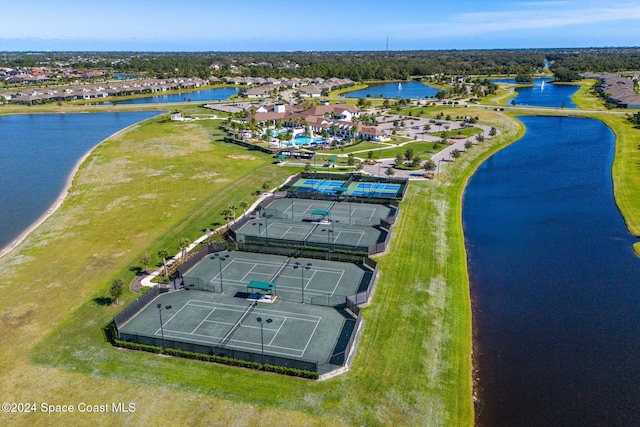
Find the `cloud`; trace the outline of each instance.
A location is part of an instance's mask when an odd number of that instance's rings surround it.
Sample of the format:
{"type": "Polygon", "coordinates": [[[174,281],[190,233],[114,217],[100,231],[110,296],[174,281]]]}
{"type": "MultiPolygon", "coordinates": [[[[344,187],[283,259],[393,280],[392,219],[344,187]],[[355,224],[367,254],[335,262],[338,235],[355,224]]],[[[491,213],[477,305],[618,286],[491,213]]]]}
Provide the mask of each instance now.
{"type": "Polygon", "coordinates": [[[640,4],[627,2],[614,4],[586,1],[536,1],[530,2],[510,3],[508,11],[505,5],[502,10],[460,13],[453,14],[447,18],[425,23],[386,26],[383,30],[388,31],[398,30],[397,35],[402,34],[403,38],[412,38],[419,35],[426,36],[466,36],[518,30],[547,30],[607,23],[619,22],[622,28],[640,19],[640,4]]]}

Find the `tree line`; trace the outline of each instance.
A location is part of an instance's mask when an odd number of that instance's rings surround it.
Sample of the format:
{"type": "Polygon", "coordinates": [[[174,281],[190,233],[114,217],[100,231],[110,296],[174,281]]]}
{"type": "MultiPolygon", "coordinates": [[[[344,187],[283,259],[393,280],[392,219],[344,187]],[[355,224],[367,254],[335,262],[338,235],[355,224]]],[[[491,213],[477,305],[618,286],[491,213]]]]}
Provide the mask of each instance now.
{"type": "Polygon", "coordinates": [[[76,52],[16,53],[0,53],[0,66],[9,67],[46,66],[68,62],[78,69],[99,69],[119,73],[165,78],[182,76],[199,77],[238,75],[255,77],[348,78],[355,81],[376,80],[406,80],[414,76],[462,76],[507,74],[512,75],[529,76],[541,72],[547,64],[560,80],[573,80],[584,72],[610,72],[640,70],[640,48],[593,48],[589,49],[520,49],[474,50],[327,52],[176,52],[157,53],[147,52],[80,53],[76,52]]]}

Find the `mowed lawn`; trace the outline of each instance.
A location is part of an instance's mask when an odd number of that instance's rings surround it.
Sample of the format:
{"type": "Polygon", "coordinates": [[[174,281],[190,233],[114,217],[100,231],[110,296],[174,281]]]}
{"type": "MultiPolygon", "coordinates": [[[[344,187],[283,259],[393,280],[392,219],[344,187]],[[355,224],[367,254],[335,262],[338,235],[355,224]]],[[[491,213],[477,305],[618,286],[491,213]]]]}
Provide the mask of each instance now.
{"type": "MultiPolygon", "coordinates": [[[[633,127],[624,116],[602,113],[589,115],[592,117],[601,120],[611,128],[616,134],[616,146],[615,159],[612,170],[615,200],[625,220],[626,225],[631,234],[640,237],[640,130],[633,127]]],[[[640,241],[633,245],[636,252],[640,257],[640,241]]]]}
{"type": "MultiPolygon", "coordinates": [[[[105,342],[100,328],[124,307],[100,305],[113,278],[132,279],[131,266],[140,266],[140,259],[146,251],[157,261],[156,252],[164,247],[176,254],[181,237],[192,239],[221,222],[221,213],[229,203],[253,202],[251,194],[265,183],[274,187],[295,171],[272,164],[272,157],[218,141],[217,122],[173,123],[154,118],[100,145],[80,169],[65,205],[22,245],[1,260],[3,308],[0,317],[0,387],[4,401],[62,404],[135,402],[136,412],[125,414],[0,414],[3,424],[29,425],[165,425],[441,425],[460,426],[473,424],[471,369],[471,319],[468,283],[460,214],[462,190],[467,174],[476,167],[489,145],[474,147],[435,182],[411,183],[388,253],[378,258],[381,273],[372,305],[364,309],[365,328],[350,372],[322,383],[218,365],[116,349],[105,342]]],[[[511,124],[504,135],[515,136],[515,122],[492,115],[493,122],[511,124]]],[[[137,296],[127,291],[124,298],[128,303],[137,296]]]]}

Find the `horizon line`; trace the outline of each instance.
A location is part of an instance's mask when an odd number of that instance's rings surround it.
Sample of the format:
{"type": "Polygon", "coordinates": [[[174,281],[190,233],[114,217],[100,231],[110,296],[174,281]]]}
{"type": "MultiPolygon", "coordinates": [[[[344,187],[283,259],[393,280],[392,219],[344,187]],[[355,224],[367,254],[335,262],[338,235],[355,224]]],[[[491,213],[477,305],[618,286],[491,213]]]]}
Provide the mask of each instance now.
{"type": "Polygon", "coordinates": [[[347,53],[368,52],[372,53],[425,52],[454,51],[507,51],[530,50],[565,50],[569,49],[578,50],[591,50],[596,49],[600,50],[623,49],[640,49],[640,45],[612,45],[608,46],[584,46],[580,47],[576,46],[554,47],[522,47],[468,48],[396,49],[353,49],[339,50],[325,49],[273,50],[152,50],[116,50],[67,49],[57,50],[48,49],[44,50],[0,50],[0,54],[21,53],[25,54],[44,53],[309,53],[313,52],[318,53],[347,53]]]}

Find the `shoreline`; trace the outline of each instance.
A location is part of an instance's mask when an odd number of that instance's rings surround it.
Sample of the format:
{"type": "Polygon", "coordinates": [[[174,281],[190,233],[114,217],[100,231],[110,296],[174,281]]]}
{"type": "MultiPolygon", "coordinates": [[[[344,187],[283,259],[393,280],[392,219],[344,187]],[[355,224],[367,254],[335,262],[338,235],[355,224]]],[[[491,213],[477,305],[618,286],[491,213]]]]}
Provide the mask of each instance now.
{"type": "Polygon", "coordinates": [[[0,249],[0,259],[9,253],[19,245],[34,231],[60,208],[68,196],[73,180],[81,165],[91,153],[102,141],[101,142],[84,155],[76,164],[72,170],[66,181],[62,191],[46,211],[42,214],[12,241],[0,249]]]}
{"type": "Polygon", "coordinates": [[[12,252],[18,246],[22,243],[41,225],[62,207],[69,194],[75,178],[80,168],[87,158],[92,154],[94,150],[104,142],[126,131],[133,126],[137,125],[149,119],[146,119],[130,125],[112,134],[100,141],[88,151],[78,160],[69,174],[62,190],[51,205],[40,216],[9,243],[0,249],[0,259],[12,252]]]}

